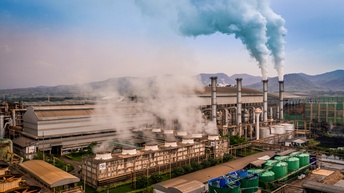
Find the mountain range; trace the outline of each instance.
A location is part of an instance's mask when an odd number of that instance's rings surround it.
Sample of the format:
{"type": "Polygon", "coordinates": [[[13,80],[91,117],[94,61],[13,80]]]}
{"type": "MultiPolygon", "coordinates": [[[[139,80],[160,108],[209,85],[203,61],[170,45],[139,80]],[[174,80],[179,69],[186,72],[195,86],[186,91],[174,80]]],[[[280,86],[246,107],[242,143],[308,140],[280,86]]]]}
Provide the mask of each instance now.
{"type": "MultiPolygon", "coordinates": [[[[105,90],[102,88],[110,88],[117,89],[118,92],[122,93],[127,92],[130,87],[130,81],[134,79],[137,80],[152,83],[153,77],[144,78],[134,77],[121,77],[117,78],[113,78],[102,81],[88,83],[80,85],[62,85],[50,87],[44,86],[28,88],[8,89],[0,90],[0,95],[7,98],[35,97],[58,96],[86,96],[101,90],[105,90]]],[[[316,75],[309,75],[302,73],[284,74],[284,88],[285,92],[321,93],[324,94],[337,94],[344,95],[344,70],[337,70],[316,75]]],[[[202,74],[196,75],[204,85],[210,85],[210,76],[217,76],[217,83],[220,85],[236,85],[236,78],[242,78],[242,83],[243,87],[251,88],[259,90],[262,90],[262,82],[260,76],[254,76],[247,74],[236,74],[229,76],[224,73],[209,74],[201,73],[202,74]]],[[[268,79],[268,92],[278,92],[279,86],[278,77],[273,77],[268,79]]]]}

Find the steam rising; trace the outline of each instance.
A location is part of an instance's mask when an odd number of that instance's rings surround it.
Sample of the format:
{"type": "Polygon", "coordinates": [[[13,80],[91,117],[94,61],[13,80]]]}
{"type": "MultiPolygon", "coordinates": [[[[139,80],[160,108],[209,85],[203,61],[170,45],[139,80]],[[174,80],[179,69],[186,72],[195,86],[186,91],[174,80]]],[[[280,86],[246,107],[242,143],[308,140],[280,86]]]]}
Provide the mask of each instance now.
{"type": "Polygon", "coordinates": [[[218,32],[229,35],[234,34],[236,38],[241,40],[248,50],[251,56],[255,58],[261,71],[263,80],[267,80],[267,65],[270,53],[272,55],[278,74],[280,80],[283,80],[284,46],[285,42],[284,37],[286,33],[284,26],[285,20],[271,10],[269,6],[270,0],[220,0],[216,1],[210,0],[176,0],[174,1],[159,1],[159,4],[155,1],[136,1],[136,4],[141,8],[143,13],[152,17],[165,17],[167,21],[177,28],[180,33],[185,36],[190,36],[209,35],[218,32]]]}
{"type": "MultiPolygon", "coordinates": [[[[196,95],[196,91],[203,91],[204,87],[196,77],[187,75],[166,75],[164,76],[158,76],[147,81],[140,79],[131,79],[128,86],[130,90],[126,91],[125,95],[130,96],[134,96],[134,100],[122,96],[116,92],[117,88],[108,88],[102,93],[112,97],[104,97],[98,104],[96,109],[97,113],[92,117],[93,125],[98,125],[107,129],[111,129],[116,131],[116,136],[115,143],[122,144],[129,144],[134,145],[132,138],[132,129],[143,130],[147,128],[162,127],[162,129],[172,129],[180,131],[185,131],[190,134],[195,133],[201,133],[205,131],[208,133],[217,133],[217,127],[215,123],[209,123],[208,125],[204,122],[203,115],[200,109],[201,99],[196,95]]],[[[151,142],[154,137],[151,132],[142,132],[144,138],[147,142],[151,142]]],[[[105,145],[98,146],[93,150],[97,152],[109,150],[105,148],[111,147],[107,141],[105,145]]]]}

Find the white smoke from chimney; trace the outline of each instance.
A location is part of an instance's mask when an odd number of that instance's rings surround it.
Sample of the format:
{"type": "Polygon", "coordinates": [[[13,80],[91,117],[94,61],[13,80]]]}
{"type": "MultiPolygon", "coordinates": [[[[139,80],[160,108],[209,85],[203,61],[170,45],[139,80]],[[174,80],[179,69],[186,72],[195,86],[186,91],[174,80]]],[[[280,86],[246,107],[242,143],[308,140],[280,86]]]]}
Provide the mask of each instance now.
{"type": "Polygon", "coordinates": [[[274,58],[275,66],[279,73],[279,78],[283,72],[282,68],[284,60],[284,36],[287,32],[284,28],[284,20],[270,9],[269,5],[270,0],[219,0],[215,1],[211,0],[201,0],[197,1],[189,0],[159,1],[137,1],[135,2],[141,9],[144,14],[160,20],[162,18],[173,27],[179,31],[183,36],[191,36],[210,35],[218,32],[229,35],[234,34],[236,38],[241,40],[248,50],[251,56],[255,58],[261,71],[263,80],[267,80],[268,66],[267,66],[270,53],[270,49],[274,58]]]}

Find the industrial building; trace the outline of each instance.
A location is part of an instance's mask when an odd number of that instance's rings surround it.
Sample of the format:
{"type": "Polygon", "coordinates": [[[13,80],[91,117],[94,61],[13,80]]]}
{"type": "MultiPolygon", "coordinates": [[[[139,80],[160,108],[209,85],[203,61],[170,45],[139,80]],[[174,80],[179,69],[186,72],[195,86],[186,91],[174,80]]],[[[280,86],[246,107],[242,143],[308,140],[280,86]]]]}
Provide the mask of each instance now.
{"type": "MultiPolygon", "coordinates": [[[[58,155],[62,155],[72,149],[78,149],[86,147],[91,143],[95,141],[100,142],[112,139],[116,137],[115,125],[111,122],[103,120],[111,120],[115,123],[114,117],[109,117],[109,114],[115,112],[121,112],[121,125],[125,125],[124,130],[130,130],[158,126],[156,116],[151,113],[146,111],[144,106],[135,101],[128,99],[130,101],[115,101],[110,106],[107,100],[101,104],[90,101],[82,102],[56,102],[25,103],[18,105],[18,108],[13,110],[11,117],[12,127],[6,127],[8,136],[13,139],[15,152],[30,160],[37,151],[46,151],[58,155]]],[[[256,125],[255,118],[255,109],[259,108],[263,109],[266,102],[265,95],[260,91],[246,88],[242,88],[242,80],[237,78],[237,86],[233,87],[217,87],[216,77],[213,77],[211,86],[202,91],[196,93],[201,102],[201,109],[204,115],[208,119],[212,119],[217,121],[219,132],[223,134],[244,135],[249,138],[255,138],[254,129],[256,125]]],[[[269,119],[264,122],[273,121],[277,121],[279,117],[279,103],[269,105],[269,119]]],[[[275,97],[271,95],[271,101],[276,101],[275,97]]],[[[265,109],[262,114],[267,114],[268,109],[265,109]]],[[[264,116],[261,116],[261,121],[263,121],[264,116]]]]}

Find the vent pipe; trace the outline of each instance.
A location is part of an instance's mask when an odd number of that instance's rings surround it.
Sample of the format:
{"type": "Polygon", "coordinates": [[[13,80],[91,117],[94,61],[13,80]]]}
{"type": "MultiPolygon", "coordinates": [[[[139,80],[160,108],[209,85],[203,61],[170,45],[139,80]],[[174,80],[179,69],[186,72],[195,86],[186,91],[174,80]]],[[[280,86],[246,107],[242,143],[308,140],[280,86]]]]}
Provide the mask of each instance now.
{"type": "Polygon", "coordinates": [[[239,134],[241,137],[241,133],[242,134],[240,125],[242,122],[242,100],[241,95],[242,83],[242,79],[240,78],[238,78],[236,79],[237,83],[237,122],[236,124],[239,129],[239,134]]]}
{"type": "Polygon", "coordinates": [[[279,81],[279,119],[282,120],[284,119],[283,112],[283,99],[284,85],[284,81],[279,81]]]}
{"type": "Polygon", "coordinates": [[[267,122],[267,110],[268,112],[267,105],[268,107],[267,100],[268,84],[268,80],[264,80],[262,81],[263,83],[263,122],[267,122]]]}
{"type": "Polygon", "coordinates": [[[216,76],[214,77],[210,77],[211,81],[211,104],[212,112],[211,121],[216,121],[217,110],[216,108],[217,106],[216,93],[217,77],[216,76]]]}
{"type": "Polygon", "coordinates": [[[259,117],[262,112],[260,108],[256,108],[254,112],[256,116],[256,140],[259,140],[259,134],[260,136],[259,131],[259,117]]]}

